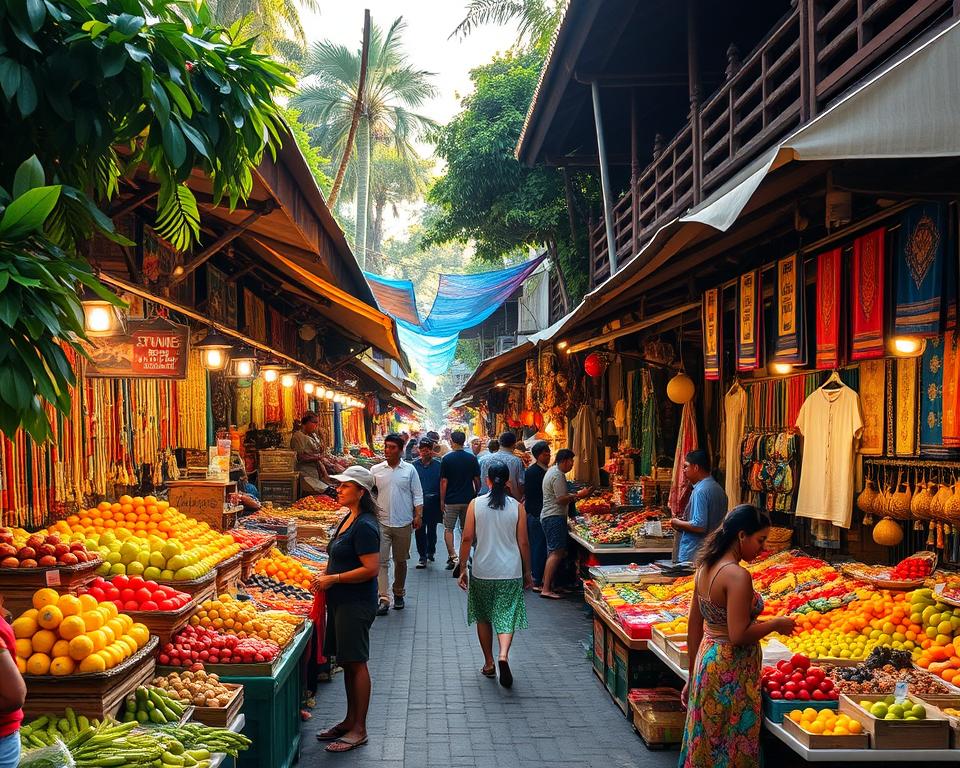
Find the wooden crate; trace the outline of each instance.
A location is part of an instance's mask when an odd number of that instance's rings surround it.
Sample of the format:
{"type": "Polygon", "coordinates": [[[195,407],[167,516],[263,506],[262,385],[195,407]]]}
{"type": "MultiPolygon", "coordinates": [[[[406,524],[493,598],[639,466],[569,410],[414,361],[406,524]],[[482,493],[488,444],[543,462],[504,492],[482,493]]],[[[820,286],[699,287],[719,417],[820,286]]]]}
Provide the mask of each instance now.
{"type": "Polygon", "coordinates": [[[833,735],[813,734],[805,730],[788,717],[782,720],[784,730],[805,746],[811,749],[868,749],[870,744],[870,735],[865,732],[859,734],[841,735],[833,735]]]}
{"type": "Polygon", "coordinates": [[[295,451],[284,449],[267,449],[258,451],[258,470],[259,468],[258,480],[261,480],[263,474],[274,474],[291,473],[295,471],[296,459],[297,455],[295,451]]]}
{"type": "Polygon", "coordinates": [[[960,694],[914,694],[914,697],[919,699],[938,708],[943,716],[947,718],[951,729],[951,748],[955,749],[960,748],[960,717],[943,712],[944,708],[960,709],[960,694]]]}
{"type": "Polygon", "coordinates": [[[246,581],[253,575],[256,562],[266,555],[276,544],[276,536],[271,534],[271,537],[259,546],[241,552],[241,580],[246,581]]]}
{"type": "Polygon", "coordinates": [[[102,719],[106,715],[115,713],[128,694],[153,679],[156,666],[155,654],[159,643],[157,638],[151,637],[147,645],[118,666],[102,673],[75,674],[63,677],[30,675],[23,675],[28,689],[24,712],[29,719],[50,712],[61,712],[69,705],[79,714],[102,719]]]}
{"type": "Polygon", "coordinates": [[[216,571],[216,590],[217,594],[222,594],[236,588],[241,578],[242,570],[242,553],[239,553],[218,564],[216,571]]]}
{"type": "Polygon", "coordinates": [[[244,703],[244,689],[242,684],[222,683],[232,694],[226,707],[208,707],[194,706],[193,711],[193,720],[212,727],[225,728],[234,720],[244,703]]]}
{"type": "Polygon", "coordinates": [[[678,640],[668,639],[665,651],[669,659],[685,670],[689,665],[689,654],[686,645],[686,636],[677,636],[678,640]],[[682,648],[680,643],[683,643],[682,648]]]}
{"type": "Polygon", "coordinates": [[[265,473],[261,472],[258,476],[258,485],[260,493],[260,497],[263,502],[270,502],[285,506],[293,504],[298,499],[299,481],[299,473],[295,472],[281,473],[265,473]]]}
{"type": "Polygon", "coordinates": [[[96,576],[96,569],[103,563],[102,558],[97,560],[72,566],[21,569],[7,568],[0,569],[0,594],[3,598],[4,607],[15,616],[33,607],[32,602],[33,594],[39,589],[50,586],[62,594],[79,594],[96,576]]]}
{"type": "Polygon", "coordinates": [[[197,609],[198,603],[196,599],[192,599],[177,611],[123,611],[135,621],[147,626],[151,634],[158,637],[161,644],[167,643],[181,629],[188,624],[191,617],[197,609]]]}
{"type": "Polygon", "coordinates": [[[947,719],[935,705],[928,704],[913,696],[907,698],[913,702],[923,704],[927,713],[927,719],[914,721],[879,720],[858,705],[860,700],[875,702],[885,700],[886,694],[857,694],[856,700],[844,694],[840,698],[839,711],[859,721],[870,735],[871,746],[875,749],[948,749],[950,744],[950,726],[947,719]]]}
{"type": "Polygon", "coordinates": [[[191,595],[198,603],[205,599],[209,598],[204,596],[216,592],[216,568],[213,568],[205,575],[197,579],[188,581],[180,580],[158,580],[158,583],[191,595]]]}

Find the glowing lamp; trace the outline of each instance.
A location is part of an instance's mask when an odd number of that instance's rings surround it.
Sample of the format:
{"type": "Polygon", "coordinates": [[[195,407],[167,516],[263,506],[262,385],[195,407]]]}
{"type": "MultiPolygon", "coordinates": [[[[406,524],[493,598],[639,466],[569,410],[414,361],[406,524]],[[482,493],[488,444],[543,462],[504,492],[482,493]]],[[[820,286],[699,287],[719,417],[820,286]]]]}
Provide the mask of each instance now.
{"type": "Polygon", "coordinates": [[[685,372],[680,371],[667,383],[666,392],[669,400],[677,404],[684,404],[692,400],[695,393],[695,386],[691,378],[685,372]]]}

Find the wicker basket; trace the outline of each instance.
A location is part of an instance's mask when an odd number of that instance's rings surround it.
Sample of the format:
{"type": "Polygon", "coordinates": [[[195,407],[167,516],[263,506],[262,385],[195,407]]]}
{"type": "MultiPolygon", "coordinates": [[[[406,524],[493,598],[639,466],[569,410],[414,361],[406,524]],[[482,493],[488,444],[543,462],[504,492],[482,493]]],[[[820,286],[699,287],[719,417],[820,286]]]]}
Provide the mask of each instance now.
{"type": "Polygon", "coordinates": [[[283,449],[274,449],[270,450],[262,450],[258,452],[259,468],[259,472],[268,474],[285,473],[289,473],[294,471],[297,455],[295,451],[283,449]]]}
{"type": "Polygon", "coordinates": [[[776,553],[784,551],[790,548],[793,532],[791,528],[772,526],[769,530],[765,545],[765,550],[771,553],[776,553]]]}

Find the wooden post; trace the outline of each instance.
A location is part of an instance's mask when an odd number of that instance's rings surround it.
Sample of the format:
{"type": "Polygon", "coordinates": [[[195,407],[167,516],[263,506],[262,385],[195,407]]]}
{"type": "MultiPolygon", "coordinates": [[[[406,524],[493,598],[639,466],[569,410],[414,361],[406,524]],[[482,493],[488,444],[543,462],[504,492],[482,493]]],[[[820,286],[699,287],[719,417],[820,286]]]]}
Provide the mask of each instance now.
{"type": "Polygon", "coordinates": [[[813,8],[813,0],[798,0],[800,51],[800,97],[801,123],[805,123],[812,119],[816,112],[816,84],[815,80],[816,64],[815,42],[816,36],[813,8]]]}
{"type": "Polygon", "coordinates": [[[697,0],[687,0],[686,15],[687,22],[688,76],[688,91],[690,107],[689,118],[691,126],[693,203],[697,204],[701,199],[703,170],[702,166],[703,150],[701,142],[700,108],[701,90],[701,82],[699,64],[699,47],[697,0]]]}
{"type": "Polygon", "coordinates": [[[640,170],[639,166],[638,127],[638,122],[636,90],[631,88],[630,97],[631,160],[631,180],[630,184],[631,194],[631,212],[632,236],[631,257],[637,254],[639,243],[639,178],[640,170]]]}

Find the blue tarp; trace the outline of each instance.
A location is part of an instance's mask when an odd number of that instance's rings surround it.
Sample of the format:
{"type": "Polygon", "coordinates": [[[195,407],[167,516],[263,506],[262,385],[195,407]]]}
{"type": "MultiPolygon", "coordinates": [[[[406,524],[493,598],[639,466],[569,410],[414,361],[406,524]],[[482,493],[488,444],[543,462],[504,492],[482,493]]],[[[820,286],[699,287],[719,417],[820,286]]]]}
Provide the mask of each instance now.
{"type": "Polygon", "coordinates": [[[481,273],[458,275],[440,275],[437,295],[427,317],[421,320],[417,310],[413,284],[407,280],[397,280],[366,273],[368,281],[382,311],[395,319],[401,345],[409,356],[428,373],[439,376],[448,369],[454,358],[460,331],[482,323],[532,274],[545,258],[545,254],[530,261],[504,269],[481,273]]]}

